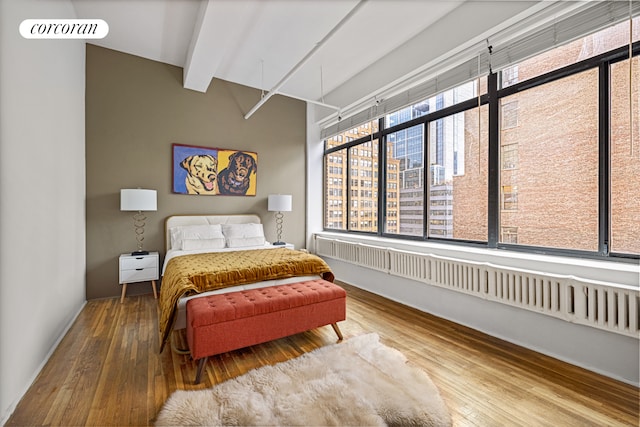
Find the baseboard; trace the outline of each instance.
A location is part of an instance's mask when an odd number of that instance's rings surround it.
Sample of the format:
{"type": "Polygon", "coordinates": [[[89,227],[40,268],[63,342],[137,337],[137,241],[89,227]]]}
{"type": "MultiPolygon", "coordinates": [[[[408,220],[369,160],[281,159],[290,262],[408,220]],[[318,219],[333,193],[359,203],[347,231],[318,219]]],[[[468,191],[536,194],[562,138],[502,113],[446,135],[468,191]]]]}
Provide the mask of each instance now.
{"type": "Polygon", "coordinates": [[[26,393],[33,384],[40,373],[52,355],[75,322],[77,318],[84,308],[88,301],[84,301],[72,318],[65,327],[52,346],[28,382],[28,384],[20,394],[18,398],[8,407],[6,412],[0,420],[0,426],[5,425],[26,393]]]}
{"type": "Polygon", "coordinates": [[[528,310],[524,310],[426,285],[422,283],[398,277],[393,278],[393,285],[389,287],[390,277],[380,272],[334,260],[329,258],[328,262],[338,280],[410,307],[465,326],[517,345],[630,385],[638,387],[638,355],[637,338],[629,337],[585,326],[551,318],[528,310]],[[608,352],[609,348],[616,348],[616,352],[608,352]]]}

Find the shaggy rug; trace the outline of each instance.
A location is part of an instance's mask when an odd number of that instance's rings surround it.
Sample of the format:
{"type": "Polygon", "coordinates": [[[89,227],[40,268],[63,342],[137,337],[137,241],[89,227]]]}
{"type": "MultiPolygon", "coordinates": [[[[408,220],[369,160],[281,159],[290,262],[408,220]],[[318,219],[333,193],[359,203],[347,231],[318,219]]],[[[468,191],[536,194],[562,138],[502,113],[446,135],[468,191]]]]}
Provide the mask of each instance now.
{"type": "Polygon", "coordinates": [[[380,343],[377,333],[354,337],[341,343],[323,347],[288,361],[255,369],[243,375],[203,390],[174,392],[164,404],[156,419],[156,426],[208,425],[250,426],[265,425],[344,426],[354,425],[367,426],[401,425],[418,426],[451,426],[450,415],[436,387],[425,372],[409,364],[402,353],[380,343]]]}

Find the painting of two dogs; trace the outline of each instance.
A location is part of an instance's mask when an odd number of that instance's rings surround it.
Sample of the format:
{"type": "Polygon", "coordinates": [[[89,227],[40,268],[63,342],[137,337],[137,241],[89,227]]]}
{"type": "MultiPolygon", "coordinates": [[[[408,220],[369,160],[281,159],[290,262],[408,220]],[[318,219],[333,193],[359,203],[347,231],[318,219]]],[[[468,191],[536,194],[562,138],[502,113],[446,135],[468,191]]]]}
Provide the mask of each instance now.
{"type": "Polygon", "coordinates": [[[256,195],[257,153],[251,152],[208,148],[173,144],[173,193],[203,195],[223,195],[252,196],[256,195]]]}

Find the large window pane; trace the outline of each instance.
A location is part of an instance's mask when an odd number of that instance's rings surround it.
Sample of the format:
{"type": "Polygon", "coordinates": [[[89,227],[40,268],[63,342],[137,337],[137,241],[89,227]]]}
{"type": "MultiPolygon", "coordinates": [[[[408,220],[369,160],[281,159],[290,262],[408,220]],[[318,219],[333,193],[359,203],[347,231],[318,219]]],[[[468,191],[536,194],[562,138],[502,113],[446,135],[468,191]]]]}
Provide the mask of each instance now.
{"type": "Polygon", "coordinates": [[[429,123],[429,206],[428,213],[429,217],[428,232],[429,237],[487,241],[487,155],[488,151],[487,134],[487,107],[482,107],[479,114],[477,108],[429,123]]]}
{"type": "Polygon", "coordinates": [[[525,91],[501,100],[501,120],[500,143],[501,147],[500,196],[500,242],[526,245],[595,251],[598,247],[598,72],[594,69],[525,91]]]}
{"type": "Polygon", "coordinates": [[[387,115],[385,119],[385,127],[389,128],[399,124],[404,123],[418,117],[428,114],[432,108],[429,103],[429,100],[425,100],[387,115]]]}
{"type": "Polygon", "coordinates": [[[325,215],[324,228],[331,229],[346,230],[347,188],[347,178],[346,173],[348,169],[347,160],[347,150],[344,149],[325,156],[325,182],[324,187],[326,192],[325,197],[325,215]]]}
{"type": "MultiPolygon", "coordinates": [[[[502,71],[502,87],[506,87],[560,68],[569,65],[591,58],[628,44],[630,26],[628,20],[618,24],[559,47],[553,49],[509,67],[502,71]]],[[[633,21],[634,42],[640,40],[640,17],[635,17],[633,21]]]]}
{"type": "Polygon", "coordinates": [[[374,139],[355,146],[349,149],[350,153],[349,160],[349,184],[350,195],[349,218],[349,230],[354,231],[377,232],[378,226],[378,140],[374,139]]]}
{"type": "MultiPolygon", "coordinates": [[[[438,94],[426,100],[387,115],[385,119],[385,128],[389,128],[416,118],[468,100],[478,96],[478,80],[474,80],[438,94]]],[[[484,77],[480,79],[480,86],[481,93],[486,93],[487,87],[486,83],[487,79],[484,77]]]]}
{"type": "Polygon", "coordinates": [[[387,187],[385,232],[389,233],[416,236],[423,236],[424,225],[424,165],[423,154],[424,140],[423,133],[424,125],[419,125],[404,130],[389,134],[387,138],[387,162],[386,177],[387,187]]]}
{"type": "Polygon", "coordinates": [[[377,120],[368,122],[348,130],[332,137],[326,140],[325,149],[329,149],[335,147],[343,145],[369,135],[378,131],[378,121],[377,120]]]}
{"type": "Polygon", "coordinates": [[[633,103],[629,103],[630,90],[629,85],[629,60],[614,64],[611,68],[611,243],[611,251],[640,254],[640,112],[639,97],[640,75],[640,59],[636,57],[633,61],[632,78],[633,85],[631,94],[633,103]]]}

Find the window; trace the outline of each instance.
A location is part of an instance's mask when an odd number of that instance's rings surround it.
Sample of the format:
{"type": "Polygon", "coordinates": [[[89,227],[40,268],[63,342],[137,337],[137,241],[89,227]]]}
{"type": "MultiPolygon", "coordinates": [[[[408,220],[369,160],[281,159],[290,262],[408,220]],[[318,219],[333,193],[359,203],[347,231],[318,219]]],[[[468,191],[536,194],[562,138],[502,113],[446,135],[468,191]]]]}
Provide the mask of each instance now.
{"type": "Polygon", "coordinates": [[[399,189],[399,191],[388,192],[386,201],[388,207],[386,213],[387,217],[399,218],[396,222],[387,221],[385,233],[419,236],[423,236],[423,209],[417,209],[417,215],[415,209],[410,212],[404,208],[408,205],[419,208],[423,207],[424,187],[423,146],[424,148],[423,125],[419,125],[404,130],[392,133],[387,136],[387,169],[386,180],[388,189],[399,189]]]}
{"type": "Polygon", "coordinates": [[[385,121],[385,127],[388,128],[395,126],[425,115],[473,98],[477,97],[477,81],[475,80],[463,84],[408,107],[387,115],[385,121]]]}
{"type": "Polygon", "coordinates": [[[329,149],[334,147],[338,147],[345,143],[351,142],[363,137],[369,136],[373,133],[377,132],[377,122],[373,122],[364,124],[346,131],[327,139],[325,142],[325,149],[329,149]]]}
{"type": "Polygon", "coordinates": [[[387,115],[385,123],[387,128],[406,122],[415,118],[420,117],[428,113],[430,109],[429,101],[422,101],[418,103],[395,112],[391,114],[387,115]]]}
{"type": "Polygon", "coordinates": [[[633,103],[629,104],[629,60],[616,63],[611,66],[611,167],[611,205],[610,209],[611,225],[611,237],[610,248],[612,252],[640,254],[640,107],[639,103],[640,73],[640,59],[636,56],[633,60],[632,79],[633,84],[631,91],[633,103]],[[633,121],[629,120],[633,113],[633,121]]]}
{"type": "Polygon", "coordinates": [[[524,245],[594,251],[598,248],[598,69],[593,69],[529,89],[503,99],[501,104],[508,105],[517,100],[521,124],[516,128],[501,131],[501,135],[509,141],[518,140],[518,170],[501,172],[502,201],[501,226],[518,227],[518,243],[524,245]]]}
{"type": "MultiPolygon", "coordinates": [[[[627,20],[614,26],[581,38],[575,41],[535,56],[516,65],[503,70],[503,87],[511,86],[519,81],[524,81],[561,68],[596,56],[629,44],[629,21],[627,20]],[[512,79],[515,66],[516,80],[512,79]]],[[[633,22],[634,33],[633,42],[640,41],[640,17],[634,17],[633,22]]]]}
{"type": "Polygon", "coordinates": [[[518,243],[518,231],[517,227],[502,227],[501,230],[501,240],[503,243],[516,244],[518,243]]]}
{"type": "Polygon", "coordinates": [[[502,186],[501,197],[502,202],[501,203],[501,209],[509,211],[516,211],[518,208],[518,199],[517,186],[506,185],[508,186],[502,186]]]}
{"type": "Polygon", "coordinates": [[[347,193],[345,184],[347,180],[345,173],[345,169],[341,167],[333,167],[332,164],[339,163],[346,163],[347,150],[343,149],[334,153],[330,156],[325,157],[325,222],[324,226],[328,229],[345,229],[342,217],[347,215],[343,207],[347,205],[345,199],[347,193]]]}
{"type": "MultiPolygon", "coordinates": [[[[512,65],[480,81],[480,92],[489,95],[478,97],[478,80],[442,92],[355,129],[352,141],[337,145],[337,136],[326,140],[325,159],[331,159],[331,168],[325,167],[325,184],[327,197],[343,198],[343,204],[333,205],[330,210],[344,212],[347,196],[356,203],[345,231],[361,231],[417,240],[457,240],[461,243],[513,249],[516,244],[523,250],[604,259],[640,259],[640,90],[640,43],[633,47],[633,60],[628,60],[629,21],[512,65]],[[384,141],[384,156],[378,160],[378,141],[384,141]],[[348,189],[344,187],[347,180],[340,173],[353,178],[348,189]],[[382,229],[377,231],[378,216],[382,229]]],[[[640,18],[634,18],[634,40],[640,41],[640,18]]],[[[336,222],[326,229],[340,229],[342,222],[336,222]]]]}
{"type": "Polygon", "coordinates": [[[430,180],[428,193],[429,201],[429,214],[428,236],[432,237],[483,241],[487,241],[487,183],[486,164],[488,147],[486,133],[480,134],[480,129],[487,127],[487,108],[483,107],[480,111],[476,108],[434,121],[429,123],[429,144],[430,180]]]}
{"type": "Polygon", "coordinates": [[[516,169],[518,166],[518,143],[510,144],[501,146],[501,165],[503,170],[507,170],[516,169]]]}
{"type": "Polygon", "coordinates": [[[514,65],[503,70],[501,74],[502,76],[502,87],[507,87],[512,85],[518,82],[518,65],[514,65]]]}
{"type": "Polygon", "coordinates": [[[361,218],[370,218],[377,217],[377,193],[371,189],[377,185],[378,170],[372,166],[378,163],[378,140],[367,139],[366,141],[354,146],[351,151],[352,155],[352,175],[357,174],[364,179],[360,179],[360,191],[353,194],[352,199],[353,206],[359,206],[361,211],[351,211],[349,220],[351,225],[349,229],[351,231],[377,232],[377,221],[367,220],[362,222],[361,218]]]}
{"type": "Polygon", "coordinates": [[[501,124],[503,130],[518,127],[518,100],[513,100],[515,101],[507,102],[502,104],[502,119],[501,124]]]}

